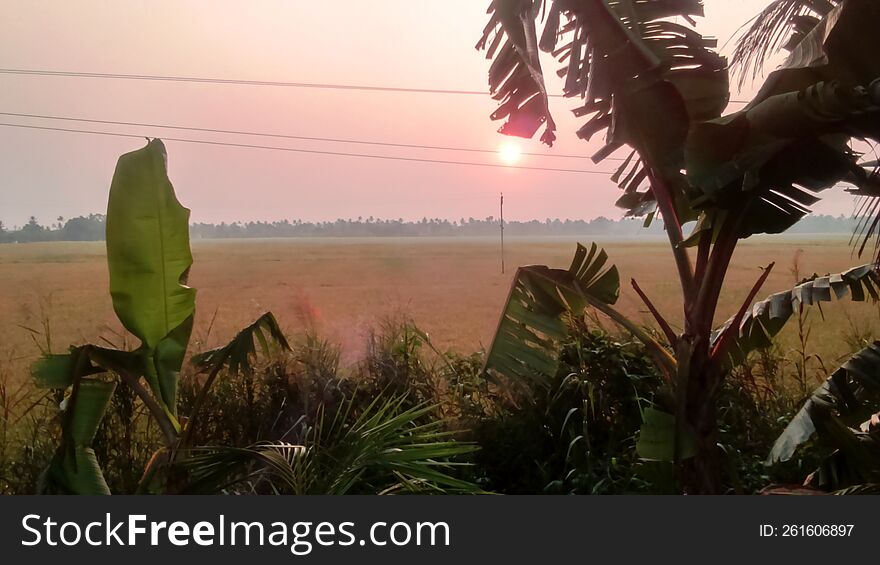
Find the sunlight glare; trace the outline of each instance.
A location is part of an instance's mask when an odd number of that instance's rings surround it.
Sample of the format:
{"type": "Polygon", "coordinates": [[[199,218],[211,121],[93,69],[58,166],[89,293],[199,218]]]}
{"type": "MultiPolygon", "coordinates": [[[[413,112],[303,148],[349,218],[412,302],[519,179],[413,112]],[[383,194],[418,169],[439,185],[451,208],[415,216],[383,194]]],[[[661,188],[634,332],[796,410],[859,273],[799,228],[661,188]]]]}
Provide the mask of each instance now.
{"type": "Polygon", "coordinates": [[[510,165],[516,164],[521,159],[521,152],[519,146],[512,142],[504,142],[499,148],[498,152],[500,158],[505,164],[510,165]]]}

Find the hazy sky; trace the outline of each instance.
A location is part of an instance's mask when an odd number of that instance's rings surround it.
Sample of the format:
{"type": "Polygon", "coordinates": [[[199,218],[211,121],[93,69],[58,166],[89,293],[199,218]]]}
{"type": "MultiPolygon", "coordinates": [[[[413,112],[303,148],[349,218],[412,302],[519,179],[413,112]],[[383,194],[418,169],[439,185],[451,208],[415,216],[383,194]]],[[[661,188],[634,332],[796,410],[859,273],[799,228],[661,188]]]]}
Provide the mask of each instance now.
{"type": "MultiPolygon", "coordinates": [[[[473,47],[484,25],[487,0],[390,0],[333,2],[289,0],[60,1],[0,0],[0,68],[32,69],[471,90],[485,90],[488,62],[473,47]]],[[[413,219],[425,216],[452,219],[496,215],[498,191],[505,191],[505,213],[510,219],[620,217],[613,204],[620,192],[607,177],[597,175],[399,162],[168,142],[169,167],[180,200],[193,210],[193,221],[304,219],[319,220],[364,216],[413,219]]],[[[8,75],[0,74],[0,111],[414,144],[496,149],[506,140],[488,118],[496,104],[487,96],[370,92],[8,75]]],[[[118,155],[144,145],[140,140],[0,127],[0,219],[9,226],[22,223],[32,214],[44,221],[105,210],[108,186],[118,155]]],[[[497,156],[257,138],[130,127],[67,123],[0,116],[0,122],[19,123],[337,151],[499,163],[497,156]]],[[[537,141],[517,140],[524,152],[546,152],[549,157],[522,157],[520,165],[611,170],[613,164],[553,157],[553,153],[590,155],[599,142],[587,145],[573,136],[579,122],[568,113],[575,101],[553,99],[560,138],[554,149],[544,149],[537,141]]],[[[707,16],[699,29],[726,41],[766,0],[707,0],[707,16]]],[[[851,199],[838,193],[815,208],[826,213],[851,213],[851,199]]]]}

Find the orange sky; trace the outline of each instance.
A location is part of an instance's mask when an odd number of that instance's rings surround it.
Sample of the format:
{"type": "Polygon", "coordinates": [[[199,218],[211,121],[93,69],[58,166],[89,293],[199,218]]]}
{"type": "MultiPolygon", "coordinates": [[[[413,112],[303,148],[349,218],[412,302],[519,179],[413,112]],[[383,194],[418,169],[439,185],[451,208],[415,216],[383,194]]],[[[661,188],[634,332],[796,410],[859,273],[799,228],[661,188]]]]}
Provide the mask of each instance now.
{"type": "MultiPolygon", "coordinates": [[[[73,71],[476,90],[484,89],[488,63],[473,47],[485,22],[486,0],[377,0],[373,2],[277,0],[54,1],[4,0],[0,5],[0,67],[73,71]]],[[[193,221],[357,218],[485,217],[496,213],[498,191],[505,190],[505,215],[512,219],[617,217],[618,189],[604,176],[348,158],[167,142],[171,175],[181,201],[193,210],[193,221]]],[[[389,93],[0,75],[0,111],[403,143],[497,149],[505,140],[487,117],[496,105],[486,96],[389,93]]],[[[116,156],[143,145],[139,140],[0,127],[0,219],[8,225],[21,224],[33,213],[43,222],[103,210],[116,156]]],[[[74,127],[157,136],[182,137],[436,159],[500,162],[496,156],[252,138],[85,124],[74,127]]],[[[723,42],[767,1],[707,0],[707,17],[699,27],[723,42]]],[[[589,155],[594,148],[574,138],[578,122],[567,113],[573,102],[554,98],[560,140],[551,151],[535,141],[521,141],[521,151],[589,155]]],[[[611,170],[611,162],[597,166],[586,160],[524,156],[521,165],[611,170]]],[[[817,212],[851,213],[851,199],[838,194],[817,206],[817,212]]],[[[0,116],[0,122],[72,127],[68,124],[0,116]]]]}

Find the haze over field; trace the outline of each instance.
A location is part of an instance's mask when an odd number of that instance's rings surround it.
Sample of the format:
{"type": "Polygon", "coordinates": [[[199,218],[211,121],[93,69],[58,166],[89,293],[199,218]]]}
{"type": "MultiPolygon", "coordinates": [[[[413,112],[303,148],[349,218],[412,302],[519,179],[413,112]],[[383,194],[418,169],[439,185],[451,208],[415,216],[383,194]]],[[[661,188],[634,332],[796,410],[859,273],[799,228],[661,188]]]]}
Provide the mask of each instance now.
{"type": "MultiPolygon", "coordinates": [[[[194,263],[189,281],[198,291],[194,352],[226,342],[241,327],[266,310],[273,311],[293,337],[310,330],[341,345],[346,363],[360,360],[370,331],[389,321],[411,320],[430,335],[437,348],[469,354],[489,346],[515,270],[501,274],[496,238],[450,238],[349,238],[298,240],[223,240],[194,242],[194,263]]],[[[0,317],[10,322],[0,327],[0,369],[20,369],[39,355],[27,327],[42,333],[42,321],[48,320],[54,345],[99,340],[99,335],[118,343],[122,330],[114,317],[107,289],[106,253],[102,242],[68,243],[0,245],[0,317]]],[[[763,292],[768,293],[791,287],[797,278],[790,268],[797,257],[801,278],[814,272],[841,271],[853,263],[847,236],[781,236],[757,237],[740,245],[719,308],[718,322],[733,313],[762,267],[772,260],[779,261],[763,292]]],[[[674,267],[661,238],[621,239],[599,237],[599,241],[619,267],[622,280],[637,279],[676,326],[680,324],[674,267]]],[[[875,307],[841,301],[824,310],[824,319],[817,311],[809,315],[813,326],[812,348],[830,367],[851,350],[846,337],[859,332],[877,332],[880,321],[875,307]]],[[[507,247],[507,265],[545,264],[555,267],[568,266],[577,238],[510,238],[507,247]]],[[[632,292],[623,292],[619,307],[639,322],[654,325],[642,304],[632,292]]],[[[794,344],[794,323],[782,335],[781,346],[785,351],[794,344]]]]}
{"type": "MultiPolygon", "coordinates": [[[[336,3],[281,0],[251,3],[222,0],[71,2],[8,0],[0,6],[0,68],[27,69],[367,85],[436,89],[486,90],[487,61],[472,48],[485,22],[486,1],[452,0],[442,3],[393,0],[336,3]]],[[[198,145],[169,141],[170,171],[182,202],[193,210],[194,222],[300,219],[311,221],[363,216],[404,219],[482,217],[496,214],[498,192],[504,188],[508,219],[620,217],[614,203],[620,191],[601,175],[431,164],[198,145]]],[[[427,145],[498,149],[504,141],[488,118],[496,104],[488,96],[374,92],[0,74],[0,112],[7,112],[427,145]]],[[[0,127],[0,222],[21,226],[32,213],[43,223],[104,210],[107,189],[117,155],[144,145],[140,139],[0,127]]],[[[507,148],[499,155],[256,138],[128,126],[87,124],[4,116],[0,122],[283,146],[323,150],[502,164],[516,157],[507,148]]],[[[766,3],[760,0],[710,0],[699,29],[725,43],[741,24],[766,3]]],[[[559,126],[559,141],[551,151],[535,141],[517,141],[520,152],[590,155],[600,140],[585,145],[573,136],[579,122],[567,112],[575,102],[554,97],[551,101],[559,126]]],[[[610,171],[614,163],[593,164],[589,160],[521,155],[517,165],[610,171]]],[[[820,213],[850,214],[851,198],[838,192],[815,207],[820,213]]],[[[748,98],[749,89],[733,98],[748,98]]]]}

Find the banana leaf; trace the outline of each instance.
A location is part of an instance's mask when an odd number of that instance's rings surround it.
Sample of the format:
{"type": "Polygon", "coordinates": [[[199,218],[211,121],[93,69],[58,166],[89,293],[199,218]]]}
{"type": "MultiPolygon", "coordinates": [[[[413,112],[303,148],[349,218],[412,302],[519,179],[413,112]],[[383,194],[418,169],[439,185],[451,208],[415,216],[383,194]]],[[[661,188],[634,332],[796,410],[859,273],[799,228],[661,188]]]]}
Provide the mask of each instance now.
{"type": "MultiPolygon", "coordinates": [[[[494,59],[489,74],[490,89],[504,95],[492,119],[522,118],[512,112],[522,109],[540,109],[526,114],[527,128],[502,128],[502,132],[529,138],[546,120],[548,127],[542,140],[552,142],[554,125],[548,109],[540,66],[512,54],[516,42],[531,44],[539,34],[538,47],[565,64],[557,73],[564,78],[564,95],[583,99],[573,113],[587,120],[576,134],[587,141],[600,132],[607,132],[606,145],[592,157],[598,163],[626,144],[672,175],[682,169],[685,142],[691,122],[719,118],[729,99],[729,83],[725,59],[712,50],[717,42],[692,30],[693,16],[703,16],[702,0],[583,1],[495,0],[489,8],[490,19],[477,46],[486,50],[488,58],[494,59]],[[540,35],[535,28],[541,19],[545,25],[540,35]]],[[[643,183],[647,175],[639,159],[620,185],[626,192],[618,203],[629,215],[640,216],[654,212],[654,195],[643,183]]],[[[682,184],[676,184],[674,198],[681,221],[694,219],[682,184]]]]}
{"type": "Polygon", "coordinates": [[[253,361],[256,357],[258,346],[264,355],[270,355],[273,346],[285,351],[291,350],[288,342],[272,312],[266,312],[250,325],[244,328],[226,345],[198,354],[191,360],[198,370],[209,372],[192,407],[188,423],[180,442],[182,447],[189,447],[199,422],[200,411],[207,399],[209,392],[221,369],[226,366],[232,374],[252,374],[254,370],[253,361]]]}
{"type": "Polygon", "coordinates": [[[788,461],[800,447],[815,437],[820,445],[834,449],[833,453],[823,461],[819,469],[810,478],[811,485],[830,490],[834,490],[880,481],[880,436],[870,420],[880,404],[880,341],[876,341],[854,355],[817,388],[777,439],[767,459],[767,465],[788,461]]]}
{"type": "Polygon", "coordinates": [[[789,460],[798,448],[805,443],[816,433],[825,431],[831,425],[831,418],[855,424],[869,418],[880,398],[880,341],[877,341],[855,354],[818,387],[813,392],[810,397],[777,439],[768,457],[768,465],[789,460]]]}
{"type": "MultiPolygon", "coordinates": [[[[636,451],[640,458],[645,460],[671,463],[675,461],[675,454],[676,416],[651,407],[646,407],[641,414],[643,420],[636,446],[636,451]]],[[[693,435],[684,431],[680,437],[679,446],[679,459],[681,460],[693,457],[696,453],[696,445],[693,435]]]]}
{"type": "Polygon", "coordinates": [[[501,105],[490,117],[494,120],[505,120],[504,125],[499,129],[500,133],[522,137],[532,137],[541,126],[545,127],[541,140],[551,146],[555,140],[555,124],[549,110],[549,104],[538,52],[538,39],[535,21],[542,2],[529,0],[494,0],[490,8],[490,18],[476,47],[487,50],[487,58],[495,58],[489,70],[489,81],[491,94],[501,105]]]}
{"type": "Polygon", "coordinates": [[[31,368],[36,384],[41,387],[69,390],[62,404],[62,440],[42,478],[40,492],[57,492],[75,494],[110,494],[98,461],[91,446],[116,386],[116,381],[97,376],[105,370],[90,363],[88,347],[78,347],[63,355],[46,355],[31,368]]]}
{"type": "Polygon", "coordinates": [[[614,304],[619,296],[619,275],[615,266],[606,267],[608,255],[594,243],[589,249],[578,243],[575,256],[569,269],[552,269],[545,266],[528,266],[519,268],[515,275],[508,298],[482,372],[489,377],[503,376],[513,380],[522,379],[546,382],[555,375],[558,365],[558,350],[568,331],[564,318],[568,313],[579,314],[589,303],[614,304]]]}
{"type": "Polygon", "coordinates": [[[870,85],[880,77],[880,62],[874,55],[880,47],[880,37],[874,32],[880,23],[880,5],[871,0],[848,0],[826,10],[823,18],[808,25],[802,20],[793,20],[795,38],[792,52],[782,67],[771,74],[751,103],[738,112],[719,118],[693,124],[688,137],[685,164],[689,184],[700,193],[694,196],[694,206],[703,209],[743,210],[739,236],[746,237],[756,233],[781,233],[801,219],[820,198],[818,194],[843,182],[851,183],[868,196],[879,196],[871,171],[859,165],[860,155],[848,146],[852,138],[880,139],[880,100],[870,85]]]}
{"type": "Polygon", "coordinates": [[[213,371],[224,365],[228,366],[230,373],[251,373],[253,369],[252,360],[256,356],[258,346],[264,355],[270,355],[272,345],[276,345],[285,351],[291,348],[274,315],[270,312],[266,312],[251,324],[239,331],[233,339],[225,345],[193,356],[192,362],[200,371],[213,371]]]}
{"type": "Polygon", "coordinates": [[[92,378],[82,380],[69,400],[65,425],[67,442],[62,444],[61,449],[62,457],[60,463],[63,470],[64,484],[69,491],[75,494],[110,494],[94,451],[91,446],[116,386],[116,382],[92,378]]]}
{"type": "MultiPolygon", "coordinates": [[[[776,293],[754,304],[743,318],[739,328],[739,336],[728,349],[724,362],[727,367],[744,361],[749,353],[756,349],[772,345],[773,339],[782,329],[798,308],[842,299],[848,296],[855,302],[861,302],[869,299],[873,301],[880,299],[880,275],[875,264],[866,264],[838,274],[821,276],[814,275],[792,289],[776,293]]],[[[730,327],[734,320],[733,316],[712,333],[712,344],[730,327]]]]}
{"type": "Polygon", "coordinates": [[[740,87],[744,86],[745,82],[748,78],[757,78],[765,62],[776,52],[781,49],[792,52],[835,6],[840,4],[843,0],[773,0],[757,15],[752,20],[748,27],[737,40],[731,60],[731,69],[740,71],[740,87]]]}
{"type": "Polygon", "coordinates": [[[106,222],[108,263],[110,275],[110,288],[114,310],[125,328],[141,340],[140,353],[144,367],[143,373],[154,395],[169,414],[175,415],[179,373],[192,329],[196,292],[185,285],[192,260],[189,243],[189,210],[180,205],[167,174],[167,157],[162,140],[154,139],[143,148],[120,157],[111,184],[106,222]]]}
{"type": "Polygon", "coordinates": [[[57,492],[75,494],[110,494],[99,463],[91,446],[117,384],[116,376],[124,371],[136,380],[142,366],[137,352],[129,352],[89,345],[72,347],[67,354],[47,354],[33,364],[31,371],[35,384],[39,387],[66,391],[66,397],[62,404],[61,419],[61,441],[41,481],[40,492],[57,492]]]}

